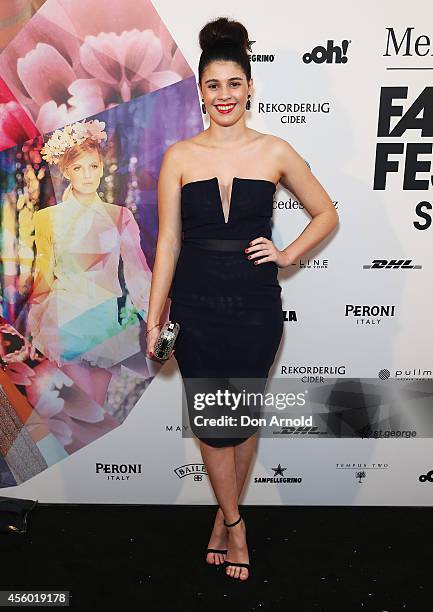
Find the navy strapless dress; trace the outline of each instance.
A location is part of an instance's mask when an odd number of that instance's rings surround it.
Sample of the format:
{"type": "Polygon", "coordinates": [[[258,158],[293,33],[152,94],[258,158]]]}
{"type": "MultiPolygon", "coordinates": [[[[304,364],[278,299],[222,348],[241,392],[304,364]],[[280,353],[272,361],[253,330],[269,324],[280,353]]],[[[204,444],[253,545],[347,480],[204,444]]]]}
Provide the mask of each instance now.
{"type": "Polygon", "coordinates": [[[198,410],[194,394],[227,389],[234,392],[229,379],[244,380],[244,391],[262,392],[281,340],[283,329],[283,316],[281,298],[281,287],[278,282],[278,267],[274,261],[254,265],[255,259],[249,260],[244,250],[252,239],[262,237],[271,238],[271,221],[273,209],[273,197],[276,187],[271,181],[260,179],[233,178],[228,220],[224,216],[218,179],[216,177],[184,184],[181,191],[181,210],[183,239],[170,293],[170,319],[181,324],[175,347],[175,356],[183,380],[191,430],[200,439],[214,447],[231,446],[241,443],[257,431],[257,426],[240,426],[240,414],[258,414],[240,403],[236,410],[216,406],[198,410]],[[217,417],[224,414],[238,418],[238,426],[207,427],[193,424],[196,416],[217,417]]]}

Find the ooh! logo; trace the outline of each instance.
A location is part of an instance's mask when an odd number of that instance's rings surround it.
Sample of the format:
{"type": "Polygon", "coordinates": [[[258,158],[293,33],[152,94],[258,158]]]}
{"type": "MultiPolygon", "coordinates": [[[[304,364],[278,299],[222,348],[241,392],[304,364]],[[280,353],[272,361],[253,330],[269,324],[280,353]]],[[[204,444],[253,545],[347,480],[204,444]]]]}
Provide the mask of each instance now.
{"type": "Polygon", "coordinates": [[[352,41],[344,40],[342,41],[341,46],[335,45],[333,40],[328,40],[326,48],[320,45],[316,46],[311,52],[308,52],[303,55],[303,62],[307,64],[313,62],[317,64],[325,63],[341,63],[345,64],[348,60],[347,56],[348,44],[352,41]],[[335,60],[333,59],[335,54],[335,60]]]}
{"type": "Polygon", "coordinates": [[[430,470],[427,474],[419,476],[419,480],[420,482],[424,482],[429,481],[427,482],[433,483],[433,470],[430,470]]]}

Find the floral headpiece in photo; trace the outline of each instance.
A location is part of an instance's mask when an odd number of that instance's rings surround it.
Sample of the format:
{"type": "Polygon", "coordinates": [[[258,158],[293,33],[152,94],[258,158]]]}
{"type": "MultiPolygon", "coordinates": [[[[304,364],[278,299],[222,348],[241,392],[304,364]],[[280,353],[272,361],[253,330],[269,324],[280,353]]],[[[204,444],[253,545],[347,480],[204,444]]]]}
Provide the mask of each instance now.
{"type": "Polygon", "coordinates": [[[71,125],[67,125],[62,129],[58,129],[54,132],[41,150],[41,155],[48,163],[57,164],[67,149],[78,144],[82,143],[88,138],[100,142],[107,139],[107,135],[104,129],[106,123],[96,120],[78,122],[71,125]]]}

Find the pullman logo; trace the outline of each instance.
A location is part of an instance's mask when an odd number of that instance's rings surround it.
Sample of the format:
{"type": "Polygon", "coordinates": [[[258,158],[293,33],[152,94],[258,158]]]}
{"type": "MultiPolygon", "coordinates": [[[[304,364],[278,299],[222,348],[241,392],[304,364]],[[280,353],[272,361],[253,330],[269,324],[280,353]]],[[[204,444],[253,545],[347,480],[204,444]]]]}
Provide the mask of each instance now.
{"type": "Polygon", "coordinates": [[[345,64],[348,62],[347,51],[350,40],[344,40],[341,42],[341,46],[335,45],[333,40],[328,40],[326,48],[320,45],[314,47],[312,51],[304,54],[302,58],[304,63],[308,64],[313,62],[317,64],[328,63],[345,64]]]}
{"type": "Polygon", "coordinates": [[[107,474],[107,480],[115,480],[128,481],[131,475],[135,475],[142,474],[142,464],[121,464],[105,463],[97,462],[95,465],[95,474],[107,474]]]}
{"type": "Polygon", "coordinates": [[[378,374],[378,378],[382,380],[387,380],[390,378],[391,374],[391,373],[388,369],[384,368],[385,369],[381,369],[378,374]]]}
{"type": "MultiPolygon", "coordinates": [[[[419,368],[415,368],[407,370],[395,370],[393,378],[404,380],[431,380],[432,376],[432,370],[428,369],[427,370],[419,368]]],[[[391,378],[391,373],[388,369],[384,368],[378,372],[378,378],[382,380],[386,380],[391,378]]]]}
{"type": "Polygon", "coordinates": [[[187,476],[192,476],[194,481],[202,481],[203,476],[207,476],[207,473],[205,465],[201,463],[192,463],[190,464],[186,464],[178,467],[174,469],[174,473],[181,479],[187,476]]]}
{"type": "Polygon", "coordinates": [[[371,264],[363,265],[363,269],[422,269],[422,265],[418,264],[412,264],[412,260],[405,260],[401,259],[397,260],[392,259],[390,260],[386,260],[374,259],[371,264]]]}

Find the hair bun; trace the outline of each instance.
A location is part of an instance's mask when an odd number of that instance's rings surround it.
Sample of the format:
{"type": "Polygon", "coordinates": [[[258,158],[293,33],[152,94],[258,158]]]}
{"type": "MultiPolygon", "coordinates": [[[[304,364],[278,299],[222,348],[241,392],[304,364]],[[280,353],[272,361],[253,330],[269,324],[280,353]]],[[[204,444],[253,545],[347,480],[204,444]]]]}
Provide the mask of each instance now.
{"type": "Polygon", "coordinates": [[[251,50],[247,30],[240,22],[229,19],[225,17],[221,17],[208,23],[202,28],[199,34],[199,43],[202,51],[206,51],[210,48],[222,44],[230,44],[237,46],[246,51],[251,50]]]}

